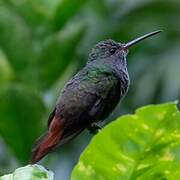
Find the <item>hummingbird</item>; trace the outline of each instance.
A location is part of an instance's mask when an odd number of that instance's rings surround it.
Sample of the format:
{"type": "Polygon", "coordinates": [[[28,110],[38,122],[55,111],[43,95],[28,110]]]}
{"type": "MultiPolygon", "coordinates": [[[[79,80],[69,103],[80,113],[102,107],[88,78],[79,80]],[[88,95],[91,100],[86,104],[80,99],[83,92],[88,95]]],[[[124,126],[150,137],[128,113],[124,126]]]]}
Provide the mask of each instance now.
{"type": "Polygon", "coordinates": [[[109,114],[113,111],[122,98],[124,97],[128,90],[130,83],[127,67],[126,59],[129,48],[143,40],[162,32],[158,30],[139,37],[127,43],[121,43],[110,39],[99,42],[95,46],[91,51],[87,62],[84,68],[79,71],[74,77],[68,81],[62,90],[53,111],[49,116],[47,132],[37,140],[32,151],[31,164],[35,163],[42,159],[46,155],[57,147],[66,143],[81,133],[83,130],[88,129],[92,133],[97,133],[100,128],[98,122],[102,121],[107,118],[109,114]]]}

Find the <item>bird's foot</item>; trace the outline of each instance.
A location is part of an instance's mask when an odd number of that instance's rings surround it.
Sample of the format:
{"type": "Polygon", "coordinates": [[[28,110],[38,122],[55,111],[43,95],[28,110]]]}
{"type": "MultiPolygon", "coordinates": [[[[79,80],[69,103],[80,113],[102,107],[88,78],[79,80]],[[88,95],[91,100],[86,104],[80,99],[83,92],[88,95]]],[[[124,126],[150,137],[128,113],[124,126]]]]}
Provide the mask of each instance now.
{"type": "Polygon", "coordinates": [[[88,132],[92,134],[96,134],[100,131],[99,130],[103,129],[98,125],[96,124],[91,124],[87,129],[90,131],[88,132]]]}

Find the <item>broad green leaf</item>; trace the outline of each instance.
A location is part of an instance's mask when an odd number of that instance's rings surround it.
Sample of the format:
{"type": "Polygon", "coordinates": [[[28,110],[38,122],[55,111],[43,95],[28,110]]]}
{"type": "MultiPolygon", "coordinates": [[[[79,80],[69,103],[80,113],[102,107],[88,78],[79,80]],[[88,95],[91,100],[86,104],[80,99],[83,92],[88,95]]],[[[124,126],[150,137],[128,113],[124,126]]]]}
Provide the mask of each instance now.
{"type": "Polygon", "coordinates": [[[134,115],[126,115],[121,117],[107,126],[99,133],[95,136],[80,158],[79,162],[73,171],[72,176],[72,180],[120,180],[137,179],[141,180],[148,179],[150,180],[155,179],[167,179],[171,180],[180,179],[180,112],[177,110],[176,103],[166,103],[168,104],[146,106],[138,109],[134,115]]]}
{"type": "Polygon", "coordinates": [[[27,162],[29,160],[31,151],[32,145],[41,132],[42,122],[42,117],[44,113],[45,109],[40,98],[34,93],[29,90],[29,89],[19,85],[12,84],[5,87],[1,87],[0,92],[0,135],[7,144],[11,150],[16,156],[19,161],[23,163],[27,162]]]}
{"type": "Polygon", "coordinates": [[[16,169],[12,174],[2,176],[1,178],[0,176],[0,180],[52,180],[54,179],[54,175],[52,171],[50,171],[46,170],[43,166],[37,165],[27,165],[27,166],[16,169]]]}

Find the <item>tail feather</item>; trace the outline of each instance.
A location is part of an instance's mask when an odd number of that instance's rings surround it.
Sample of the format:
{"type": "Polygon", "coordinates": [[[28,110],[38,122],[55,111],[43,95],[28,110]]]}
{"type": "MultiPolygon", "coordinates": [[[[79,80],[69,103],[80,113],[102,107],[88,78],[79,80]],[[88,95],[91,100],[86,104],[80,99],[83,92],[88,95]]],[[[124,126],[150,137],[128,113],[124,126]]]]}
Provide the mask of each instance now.
{"type": "Polygon", "coordinates": [[[39,141],[35,148],[33,149],[32,153],[31,164],[33,164],[39,161],[40,160],[47,154],[55,148],[58,144],[60,140],[61,136],[60,132],[59,134],[53,134],[47,133],[47,134],[42,137],[42,138],[37,141],[39,141]]]}
{"type": "Polygon", "coordinates": [[[34,149],[32,151],[32,155],[30,163],[33,164],[37,162],[42,159],[42,158],[56,147],[59,143],[60,142],[63,131],[63,121],[56,118],[54,118],[51,123],[51,124],[47,133],[41,137],[36,141],[34,149]]]}
{"type": "Polygon", "coordinates": [[[67,130],[64,125],[64,121],[63,119],[59,119],[55,117],[54,117],[51,122],[49,126],[48,132],[39,138],[36,142],[34,147],[32,151],[32,156],[30,162],[32,164],[34,164],[40,160],[46,155],[53,150],[58,146],[62,145],[76,136],[81,133],[84,129],[85,128],[75,127],[71,127],[71,128],[67,130]]]}

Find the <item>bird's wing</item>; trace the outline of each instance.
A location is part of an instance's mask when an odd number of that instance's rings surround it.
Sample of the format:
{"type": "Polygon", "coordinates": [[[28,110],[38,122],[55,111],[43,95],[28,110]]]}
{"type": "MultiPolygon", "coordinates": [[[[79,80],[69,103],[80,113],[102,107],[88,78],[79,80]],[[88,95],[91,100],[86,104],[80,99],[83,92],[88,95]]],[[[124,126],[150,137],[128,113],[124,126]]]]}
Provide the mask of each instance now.
{"type": "MultiPolygon", "coordinates": [[[[86,128],[96,119],[96,115],[100,115],[103,114],[103,113],[107,98],[112,89],[116,86],[118,80],[111,74],[107,73],[97,73],[94,77],[94,72],[90,71],[92,72],[88,72],[88,75],[84,81],[82,80],[77,88],[74,89],[74,94],[78,93],[79,97],[79,101],[78,102],[69,100],[69,102],[70,103],[66,102],[71,105],[71,109],[79,113],[74,113],[77,114],[72,116],[76,116],[81,118],[78,119],[78,118],[72,121],[72,119],[66,120],[66,124],[67,130],[65,129],[60,142],[60,145],[75,137],[76,136],[86,128]],[[88,121],[91,120],[92,118],[92,121],[88,121]]],[[[74,87],[72,82],[71,84],[73,88],[74,87]]],[[[64,97],[66,97],[66,94],[64,94],[64,97]]],[[[74,96],[71,98],[74,99],[74,96]]]]}
{"type": "Polygon", "coordinates": [[[84,72],[79,74],[69,81],[62,92],[58,102],[56,106],[56,112],[63,115],[67,121],[71,121],[68,123],[72,123],[71,122],[72,117],[74,119],[80,117],[82,113],[85,114],[89,112],[92,107],[97,105],[101,98],[103,101],[108,95],[112,88],[116,85],[118,80],[117,79],[114,75],[106,70],[101,70],[101,71],[94,68],[94,69],[87,70],[84,74],[84,72]]]}

